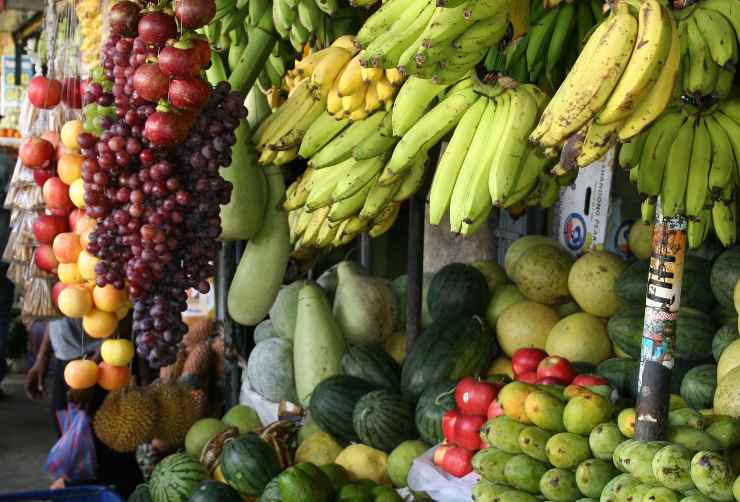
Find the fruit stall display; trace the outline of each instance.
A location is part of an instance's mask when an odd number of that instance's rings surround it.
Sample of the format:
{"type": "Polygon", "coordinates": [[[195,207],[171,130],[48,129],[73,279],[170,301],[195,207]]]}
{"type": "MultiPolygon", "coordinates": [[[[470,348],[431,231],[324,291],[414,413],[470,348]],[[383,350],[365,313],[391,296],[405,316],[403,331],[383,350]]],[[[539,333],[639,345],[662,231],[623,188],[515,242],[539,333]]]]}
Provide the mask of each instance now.
{"type": "MultiPolygon", "coordinates": [[[[96,437],[118,452],[135,452],[147,480],[129,500],[163,502],[231,500],[299,501],[362,500],[386,502],[427,496],[410,478],[425,454],[447,479],[474,479],[473,500],[504,501],[653,498],[729,501],[738,493],[736,450],[740,447],[740,346],[736,306],[740,302],[735,193],[740,165],[740,115],[734,79],[740,18],[730,0],[704,0],[685,6],[643,1],[372,0],[177,0],[173,2],[84,0],[74,3],[82,76],[73,71],[34,76],[27,97],[44,127],[26,131],[10,203],[16,209],[15,242],[5,254],[17,263],[15,277],[36,276],[62,315],[81,319],[85,333],[102,340],[102,362],[73,361],[64,376],[74,390],[100,386],[110,392],[92,421],[96,437]],[[575,258],[554,239],[530,234],[511,243],[502,262],[451,263],[422,279],[421,334],[406,333],[409,276],[388,280],[342,258],[361,234],[374,238],[390,231],[408,200],[426,194],[429,222],[471,238],[496,208],[518,216],[531,207],[550,208],[580,172],[612,149],[642,198],[642,221],[634,225],[632,262],[600,249],[575,258]],[[668,442],[636,441],[633,435],[652,229],[659,200],[662,215],[687,217],[690,254],[686,260],[676,338],[668,442]],[[255,346],[243,361],[250,390],[279,409],[279,421],[261,424],[256,411],[240,404],[223,414],[219,398],[231,339],[207,321],[188,326],[182,319],[189,287],[208,294],[219,250],[228,241],[247,241],[223,301],[230,321],[249,327],[255,346]],[[130,366],[135,354],[160,373],[158,381],[143,388],[131,381],[130,366]],[[304,272],[332,253],[332,266],[314,281],[304,272]],[[118,323],[131,312],[132,336],[119,333],[118,323]],[[705,258],[715,237],[725,249],[705,258]]],[[[48,35],[52,56],[58,41],[68,54],[70,40],[48,35]]]]}

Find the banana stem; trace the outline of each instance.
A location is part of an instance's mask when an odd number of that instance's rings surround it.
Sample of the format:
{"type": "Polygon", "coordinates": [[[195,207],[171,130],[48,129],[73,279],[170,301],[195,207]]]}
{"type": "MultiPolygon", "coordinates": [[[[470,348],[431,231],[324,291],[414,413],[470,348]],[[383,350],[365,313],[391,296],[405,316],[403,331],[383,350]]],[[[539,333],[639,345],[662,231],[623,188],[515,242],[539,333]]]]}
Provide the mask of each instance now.
{"type": "Polygon", "coordinates": [[[227,80],[227,76],[225,66],[222,58],[219,52],[218,52],[211,48],[211,66],[206,71],[207,79],[211,85],[216,85],[222,81],[227,80]]]}
{"type": "Polygon", "coordinates": [[[245,94],[249,92],[258,76],[261,72],[277,40],[273,32],[271,12],[267,12],[260,21],[257,26],[247,26],[248,40],[247,46],[242,53],[238,63],[232,70],[229,80],[232,89],[241,91],[245,94]],[[270,14],[269,20],[265,20],[266,14],[270,14]]]}

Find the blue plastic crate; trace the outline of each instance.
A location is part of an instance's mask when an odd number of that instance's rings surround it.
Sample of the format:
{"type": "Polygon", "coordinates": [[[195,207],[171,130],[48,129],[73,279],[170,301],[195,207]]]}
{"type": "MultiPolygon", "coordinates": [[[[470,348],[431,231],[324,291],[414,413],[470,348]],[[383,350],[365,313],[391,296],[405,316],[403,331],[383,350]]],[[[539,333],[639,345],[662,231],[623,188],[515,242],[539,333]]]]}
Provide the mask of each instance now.
{"type": "Polygon", "coordinates": [[[113,492],[102,486],[78,486],[58,490],[44,491],[23,492],[12,494],[4,494],[0,493],[0,502],[25,501],[48,501],[79,502],[123,502],[123,499],[113,492]]]}

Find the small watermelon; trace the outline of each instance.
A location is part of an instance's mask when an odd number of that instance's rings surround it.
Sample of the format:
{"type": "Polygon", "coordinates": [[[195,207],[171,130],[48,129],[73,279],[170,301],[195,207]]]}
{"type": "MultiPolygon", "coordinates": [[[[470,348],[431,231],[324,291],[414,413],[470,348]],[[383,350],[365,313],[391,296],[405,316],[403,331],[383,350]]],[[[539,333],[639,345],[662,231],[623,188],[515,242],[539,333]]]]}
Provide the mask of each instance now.
{"type": "Polygon", "coordinates": [[[149,481],[149,490],[153,502],[186,502],[196,487],[209,477],[207,470],[203,464],[193,457],[185,453],[175,453],[164,458],[155,468],[149,481]]]}
{"type": "Polygon", "coordinates": [[[206,480],[194,490],[188,502],[242,502],[242,499],[238,493],[228,485],[214,480],[206,480]]]}
{"type": "Polygon", "coordinates": [[[685,400],[689,407],[696,409],[703,409],[712,408],[713,398],[717,382],[716,378],[717,374],[717,367],[712,364],[708,364],[695,367],[687,372],[682,381],[680,389],[681,397],[685,400]]]}

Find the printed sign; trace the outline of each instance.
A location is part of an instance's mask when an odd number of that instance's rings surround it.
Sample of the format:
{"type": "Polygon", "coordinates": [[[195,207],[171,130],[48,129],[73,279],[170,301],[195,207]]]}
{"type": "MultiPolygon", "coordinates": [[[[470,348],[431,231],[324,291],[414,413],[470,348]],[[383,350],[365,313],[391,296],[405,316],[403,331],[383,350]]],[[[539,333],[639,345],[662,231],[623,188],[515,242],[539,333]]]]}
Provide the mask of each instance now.
{"type": "Polygon", "coordinates": [[[1,64],[0,97],[0,114],[7,115],[13,108],[20,108],[23,100],[23,94],[29,82],[33,75],[33,66],[30,58],[26,55],[22,56],[21,77],[21,86],[15,85],[15,73],[16,63],[15,56],[9,55],[3,55],[1,64]]]}

